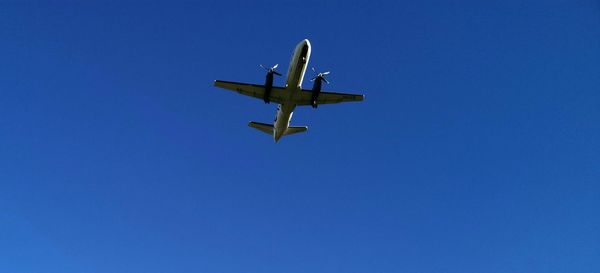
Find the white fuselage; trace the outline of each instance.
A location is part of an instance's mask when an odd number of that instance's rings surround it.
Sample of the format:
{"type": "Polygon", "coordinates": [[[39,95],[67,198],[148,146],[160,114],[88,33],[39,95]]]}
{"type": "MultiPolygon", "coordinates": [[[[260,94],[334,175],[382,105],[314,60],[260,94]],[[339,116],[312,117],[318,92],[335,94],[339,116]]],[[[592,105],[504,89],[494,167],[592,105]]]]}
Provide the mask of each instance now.
{"type": "MultiPolygon", "coordinates": [[[[298,95],[302,90],[301,86],[310,56],[311,50],[311,46],[309,41],[305,39],[298,44],[294,50],[288,70],[286,84],[285,88],[289,90],[288,94],[290,94],[289,101],[293,101],[294,96],[298,95]]],[[[276,142],[281,138],[288,128],[296,105],[292,103],[283,103],[278,106],[274,124],[273,137],[276,142]]]]}

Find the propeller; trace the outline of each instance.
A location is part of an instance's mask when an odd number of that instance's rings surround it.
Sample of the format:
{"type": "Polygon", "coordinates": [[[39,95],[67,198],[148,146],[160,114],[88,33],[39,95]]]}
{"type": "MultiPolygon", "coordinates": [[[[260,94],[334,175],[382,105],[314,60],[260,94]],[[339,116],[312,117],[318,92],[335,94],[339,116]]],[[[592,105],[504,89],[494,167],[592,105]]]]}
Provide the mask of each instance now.
{"type": "Polygon", "coordinates": [[[278,67],[278,64],[275,64],[273,67],[269,68],[266,67],[261,64],[259,66],[264,69],[269,73],[270,73],[274,74],[279,76],[283,75],[278,72],[274,70],[278,67]]]}
{"type": "Polygon", "coordinates": [[[330,72],[330,71],[323,72],[319,73],[317,73],[315,68],[313,67],[312,66],[312,70],[315,75],[317,75],[310,81],[314,81],[318,78],[322,79],[324,81],[328,84],[329,84],[329,81],[325,79],[325,76],[331,73],[330,72]]]}

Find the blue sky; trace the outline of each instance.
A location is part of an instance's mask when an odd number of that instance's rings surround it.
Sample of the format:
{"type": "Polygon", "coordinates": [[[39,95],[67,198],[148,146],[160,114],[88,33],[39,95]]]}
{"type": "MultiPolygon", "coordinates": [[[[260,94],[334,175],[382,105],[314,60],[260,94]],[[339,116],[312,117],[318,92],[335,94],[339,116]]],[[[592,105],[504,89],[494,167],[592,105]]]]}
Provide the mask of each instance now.
{"type": "Polygon", "coordinates": [[[327,2],[315,1],[89,2],[0,3],[0,272],[208,272],[221,273],[370,272],[600,272],[600,4],[596,1],[565,1],[453,1],[327,2]],[[263,83],[264,73],[257,64],[280,64],[284,72],[295,44],[306,37],[312,41],[311,67],[331,71],[329,90],[366,93],[365,102],[297,109],[291,124],[310,126],[309,132],[284,138],[278,144],[262,133],[247,127],[248,120],[271,122],[277,106],[212,87],[213,79],[263,83]]]}

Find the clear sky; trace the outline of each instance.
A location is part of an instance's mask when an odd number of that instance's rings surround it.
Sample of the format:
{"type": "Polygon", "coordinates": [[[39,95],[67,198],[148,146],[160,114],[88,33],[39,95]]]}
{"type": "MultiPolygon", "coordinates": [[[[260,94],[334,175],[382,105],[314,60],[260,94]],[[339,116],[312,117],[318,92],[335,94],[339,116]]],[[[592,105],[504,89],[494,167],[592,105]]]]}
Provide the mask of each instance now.
{"type": "Polygon", "coordinates": [[[202,272],[207,273],[462,272],[600,272],[600,4],[597,0],[531,1],[426,1],[376,2],[270,1],[124,2],[55,1],[39,3],[1,2],[0,12],[0,272],[202,272]],[[294,46],[305,37],[313,43],[310,67],[331,71],[329,91],[366,93],[365,102],[297,109],[291,125],[309,125],[309,132],[286,137],[275,145],[272,138],[247,126],[248,121],[272,122],[276,106],[211,86],[215,79],[262,83],[265,75],[258,65],[279,63],[285,73],[294,46]]]}

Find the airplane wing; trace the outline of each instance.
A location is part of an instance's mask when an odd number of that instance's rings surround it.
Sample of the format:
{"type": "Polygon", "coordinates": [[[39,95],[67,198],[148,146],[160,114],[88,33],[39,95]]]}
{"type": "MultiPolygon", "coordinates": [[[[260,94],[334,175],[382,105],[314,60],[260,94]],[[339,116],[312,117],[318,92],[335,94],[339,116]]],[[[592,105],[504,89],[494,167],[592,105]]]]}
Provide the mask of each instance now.
{"type": "MultiPolygon", "coordinates": [[[[234,91],[244,95],[257,98],[262,100],[264,97],[265,89],[264,85],[260,85],[226,81],[217,80],[214,82],[214,86],[234,91]]],[[[277,103],[283,103],[286,93],[285,88],[273,86],[271,92],[270,97],[270,101],[277,103]]]]}
{"type": "MultiPolygon", "coordinates": [[[[341,93],[321,91],[323,92],[320,92],[316,102],[319,106],[319,104],[329,104],[347,102],[359,101],[363,101],[365,95],[355,94],[341,93]]],[[[303,89],[295,102],[298,105],[312,105],[312,98],[313,92],[310,90],[303,89]]]]}

